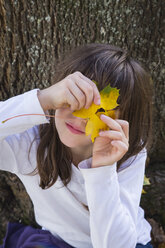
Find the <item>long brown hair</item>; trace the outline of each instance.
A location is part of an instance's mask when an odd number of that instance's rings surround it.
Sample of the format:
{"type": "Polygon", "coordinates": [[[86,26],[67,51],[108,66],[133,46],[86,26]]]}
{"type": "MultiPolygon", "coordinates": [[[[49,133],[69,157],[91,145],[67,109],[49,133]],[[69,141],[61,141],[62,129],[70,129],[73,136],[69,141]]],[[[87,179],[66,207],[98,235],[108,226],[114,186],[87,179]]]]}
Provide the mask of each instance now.
{"type": "MultiPolygon", "coordinates": [[[[151,135],[151,97],[150,76],[136,60],[131,58],[125,50],[106,44],[90,44],[75,49],[64,57],[61,58],[61,60],[56,67],[56,70],[53,83],[57,83],[68,75],[77,71],[79,71],[92,80],[98,81],[98,88],[101,90],[110,83],[111,87],[117,87],[120,91],[120,96],[118,99],[120,114],[119,118],[128,121],[130,129],[129,133],[130,137],[129,142],[129,150],[125,155],[118,163],[118,170],[122,163],[132,156],[137,155],[143,148],[148,146],[151,135]]],[[[43,189],[48,188],[54,184],[59,176],[66,187],[71,179],[72,170],[71,169],[72,155],[68,147],[66,147],[60,140],[55,125],[54,118],[52,118],[49,124],[44,124],[39,126],[40,140],[37,152],[37,171],[40,176],[40,185],[43,189]]],[[[51,111],[51,115],[55,113],[55,111],[51,111]]]]}

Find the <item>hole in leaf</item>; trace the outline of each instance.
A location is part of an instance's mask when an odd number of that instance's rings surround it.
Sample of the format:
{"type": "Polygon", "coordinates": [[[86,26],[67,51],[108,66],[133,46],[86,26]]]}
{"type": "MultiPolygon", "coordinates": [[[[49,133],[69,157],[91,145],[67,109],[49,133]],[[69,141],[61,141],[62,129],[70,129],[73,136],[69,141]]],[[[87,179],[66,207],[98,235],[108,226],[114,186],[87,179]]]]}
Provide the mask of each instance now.
{"type": "Polygon", "coordinates": [[[102,108],[100,108],[96,111],[95,115],[96,114],[100,112],[104,112],[106,111],[102,108]]]}

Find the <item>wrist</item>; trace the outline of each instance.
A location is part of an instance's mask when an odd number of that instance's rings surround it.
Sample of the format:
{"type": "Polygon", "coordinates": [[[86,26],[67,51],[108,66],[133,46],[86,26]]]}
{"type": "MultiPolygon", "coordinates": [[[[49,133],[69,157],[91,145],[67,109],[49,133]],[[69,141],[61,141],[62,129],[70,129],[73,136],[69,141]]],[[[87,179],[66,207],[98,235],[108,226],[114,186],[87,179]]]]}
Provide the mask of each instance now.
{"type": "Polygon", "coordinates": [[[50,109],[51,109],[51,108],[48,102],[48,97],[47,96],[46,89],[42,89],[44,90],[38,90],[37,92],[37,96],[41,106],[44,112],[50,109]]]}
{"type": "Polygon", "coordinates": [[[99,161],[99,159],[92,159],[91,169],[92,168],[96,168],[100,167],[113,166],[115,162],[116,161],[111,162],[113,161],[110,162],[110,161],[103,160],[105,161],[99,161]]]}

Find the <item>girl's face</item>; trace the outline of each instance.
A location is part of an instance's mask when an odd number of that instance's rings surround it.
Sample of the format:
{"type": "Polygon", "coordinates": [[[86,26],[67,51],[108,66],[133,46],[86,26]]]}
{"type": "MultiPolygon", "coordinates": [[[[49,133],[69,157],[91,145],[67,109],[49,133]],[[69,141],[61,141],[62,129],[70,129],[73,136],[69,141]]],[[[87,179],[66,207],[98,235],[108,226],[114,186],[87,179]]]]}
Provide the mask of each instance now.
{"type": "Polygon", "coordinates": [[[85,133],[85,129],[87,122],[86,120],[78,117],[73,116],[71,110],[67,108],[62,108],[64,109],[57,109],[55,113],[55,122],[57,131],[59,136],[62,143],[71,148],[84,148],[82,149],[88,148],[93,146],[90,136],[86,136],[85,133]]]}

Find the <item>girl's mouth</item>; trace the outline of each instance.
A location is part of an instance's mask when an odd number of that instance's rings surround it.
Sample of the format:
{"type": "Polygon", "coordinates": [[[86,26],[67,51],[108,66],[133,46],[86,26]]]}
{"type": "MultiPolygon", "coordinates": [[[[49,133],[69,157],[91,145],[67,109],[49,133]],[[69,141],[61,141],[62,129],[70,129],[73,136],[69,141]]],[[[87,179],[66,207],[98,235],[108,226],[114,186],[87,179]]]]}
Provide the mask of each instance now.
{"type": "Polygon", "coordinates": [[[77,129],[71,125],[67,123],[66,124],[67,127],[72,133],[77,134],[83,134],[86,133],[77,129]]]}

